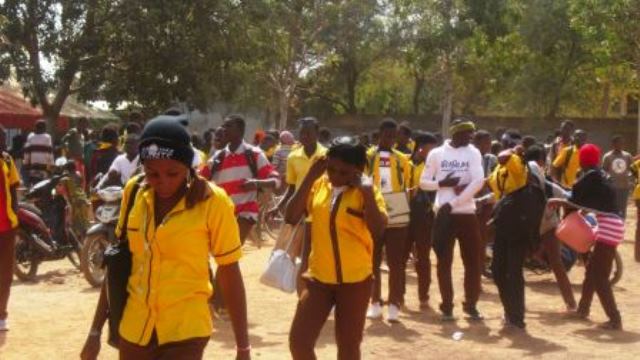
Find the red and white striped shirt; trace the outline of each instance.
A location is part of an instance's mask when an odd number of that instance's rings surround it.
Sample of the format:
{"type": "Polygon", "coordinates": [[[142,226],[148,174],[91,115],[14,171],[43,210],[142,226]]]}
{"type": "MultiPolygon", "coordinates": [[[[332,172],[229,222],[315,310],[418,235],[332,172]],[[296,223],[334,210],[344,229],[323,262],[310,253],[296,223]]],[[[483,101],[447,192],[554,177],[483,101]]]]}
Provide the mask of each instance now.
{"type": "Polygon", "coordinates": [[[220,151],[226,151],[224,159],[213,175],[212,179],[218,186],[222,187],[231,198],[235,206],[235,213],[237,217],[243,217],[257,220],[259,209],[256,190],[245,191],[241,186],[246,180],[254,178],[245,153],[246,149],[250,149],[253,153],[257,170],[257,179],[278,178],[278,174],[261,149],[243,142],[233,153],[228,146],[223,149],[216,152],[213,156],[213,160],[218,156],[220,151]]]}
{"type": "Polygon", "coordinates": [[[596,214],[597,226],[595,230],[595,237],[596,241],[612,246],[616,246],[622,243],[624,236],[624,221],[618,216],[610,214],[596,214]]]}

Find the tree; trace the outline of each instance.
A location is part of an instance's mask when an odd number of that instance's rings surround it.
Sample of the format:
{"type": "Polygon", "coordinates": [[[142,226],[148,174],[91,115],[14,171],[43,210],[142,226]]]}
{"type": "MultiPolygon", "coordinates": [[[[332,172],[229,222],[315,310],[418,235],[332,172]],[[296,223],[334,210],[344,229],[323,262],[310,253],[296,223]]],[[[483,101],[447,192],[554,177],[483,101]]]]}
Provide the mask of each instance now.
{"type": "Polygon", "coordinates": [[[338,105],[344,112],[355,114],[359,112],[356,96],[358,84],[364,72],[374,63],[392,53],[397,45],[397,39],[389,36],[382,17],[383,6],[376,0],[363,0],[361,1],[334,1],[327,9],[327,25],[320,35],[323,45],[327,47],[328,55],[325,59],[325,67],[315,74],[323,76],[332,75],[332,82],[343,89],[338,97],[327,95],[324,90],[316,87],[312,91],[313,96],[319,97],[338,105]]]}
{"type": "Polygon", "coordinates": [[[297,0],[274,1],[270,0],[264,4],[267,14],[261,22],[257,24],[254,34],[257,38],[256,45],[258,52],[263,55],[262,66],[262,72],[266,78],[266,82],[275,93],[279,119],[277,127],[283,129],[287,127],[289,111],[295,100],[302,75],[314,67],[319,66],[323,60],[323,49],[318,45],[319,36],[326,28],[327,24],[325,16],[327,7],[329,2],[325,0],[315,0],[309,1],[297,0]]]}
{"type": "MultiPolygon", "coordinates": [[[[49,131],[55,135],[56,121],[65,102],[69,96],[85,89],[91,82],[85,81],[85,75],[93,71],[102,60],[97,55],[104,40],[103,24],[110,19],[115,2],[102,0],[31,0],[27,1],[13,0],[6,0],[0,3],[0,13],[4,15],[5,22],[0,23],[0,37],[4,39],[2,48],[4,63],[14,69],[17,80],[21,83],[24,94],[41,107],[49,131]],[[50,63],[51,70],[44,62],[50,63]]],[[[0,74],[6,79],[10,72],[5,71],[0,74]]]]}

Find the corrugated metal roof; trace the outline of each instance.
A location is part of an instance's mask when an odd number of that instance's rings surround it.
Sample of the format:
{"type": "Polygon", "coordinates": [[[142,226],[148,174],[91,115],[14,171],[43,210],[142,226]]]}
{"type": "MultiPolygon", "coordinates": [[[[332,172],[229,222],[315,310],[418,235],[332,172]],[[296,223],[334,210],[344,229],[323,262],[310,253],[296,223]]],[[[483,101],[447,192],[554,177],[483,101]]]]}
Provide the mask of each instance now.
{"type": "MultiPolygon", "coordinates": [[[[18,115],[41,116],[42,112],[39,107],[32,107],[28,99],[23,96],[21,90],[17,87],[6,84],[0,85],[0,115],[18,115]]],[[[60,115],[62,117],[75,118],[84,117],[92,119],[118,119],[118,117],[110,112],[93,108],[79,102],[72,97],[69,97],[64,105],[60,115]]]]}

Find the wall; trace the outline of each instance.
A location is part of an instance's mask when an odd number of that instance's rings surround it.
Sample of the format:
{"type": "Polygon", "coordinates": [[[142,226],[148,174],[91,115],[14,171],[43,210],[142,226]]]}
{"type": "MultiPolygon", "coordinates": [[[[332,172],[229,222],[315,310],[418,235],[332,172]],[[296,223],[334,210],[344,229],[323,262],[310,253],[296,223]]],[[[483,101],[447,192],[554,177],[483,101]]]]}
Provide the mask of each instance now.
{"type": "MultiPolygon", "coordinates": [[[[622,135],[625,140],[626,147],[629,151],[636,152],[637,118],[629,117],[627,118],[571,118],[575,123],[577,128],[586,130],[589,134],[589,141],[608,149],[611,137],[616,134],[622,135]]],[[[543,141],[558,128],[561,120],[553,120],[534,119],[519,117],[471,117],[476,123],[479,129],[483,129],[493,132],[500,127],[517,129],[524,135],[534,135],[539,141],[543,141]]],[[[321,125],[329,128],[333,135],[358,134],[376,130],[379,122],[384,116],[366,115],[344,115],[321,121],[321,125]]],[[[441,117],[437,115],[430,116],[401,116],[393,117],[397,122],[408,121],[413,128],[436,132],[440,130],[441,117]]]]}

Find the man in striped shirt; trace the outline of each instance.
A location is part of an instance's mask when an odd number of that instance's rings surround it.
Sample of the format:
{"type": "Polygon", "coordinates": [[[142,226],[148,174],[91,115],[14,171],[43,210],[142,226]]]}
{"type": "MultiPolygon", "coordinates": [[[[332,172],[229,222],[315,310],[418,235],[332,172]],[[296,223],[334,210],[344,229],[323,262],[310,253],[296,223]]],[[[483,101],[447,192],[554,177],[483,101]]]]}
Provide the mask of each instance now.
{"type": "Polygon", "coordinates": [[[226,147],[216,152],[203,172],[203,176],[211,179],[219,186],[223,188],[232,199],[235,205],[235,211],[240,231],[240,238],[243,243],[257,220],[259,211],[259,207],[257,199],[257,193],[259,189],[272,189],[279,186],[279,176],[264,154],[260,149],[245,142],[244,137],[246,125],[244,118],[238,115],[229,115],[223,123],[224,132],[227,143],[226,147]]]}

